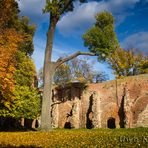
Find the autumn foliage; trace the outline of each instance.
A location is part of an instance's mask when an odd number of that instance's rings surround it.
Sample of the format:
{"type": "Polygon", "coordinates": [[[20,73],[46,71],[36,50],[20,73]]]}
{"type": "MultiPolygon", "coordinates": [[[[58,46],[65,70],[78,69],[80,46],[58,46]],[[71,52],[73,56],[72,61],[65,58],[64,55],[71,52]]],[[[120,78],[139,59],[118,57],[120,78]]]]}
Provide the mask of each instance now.
{"type": "Polygon", "coordinates": [[[136,49],[134,49],[132,48],[127,50],[119,48],[120,49],[118,49],[112,53],[108,60],[108,62],[110,65],[110,66],[114,72],[115,75],[120,78],[121,77],[126,76],[130,76],[134,75],[143,74],[148,72],[148,61],[146,56],[136,49]]]}
{"type": "Polygon", "coordinates": [[[12,92],[14,88],[14,81],[13,76],[15,69],[15,60],[14,56],[18,48],[19,43],[22,41],[22,35],[18,33],[14,27],[13,28],[14,22],[15,21],[16,21],[18,9],[15,7],[17,4],[15,1],[11,0],[0,0],[0,33],[0,75],[0,95],[1,99],[0,100],[4,103],[6,107],[9,107],[9,103],[5,103],[6,100],[9,101],[7,100],[11,101],[12,96],[12,92]]]}
{"type": "Polygon", "coordinates": [[[15,81],[14,80],[13,75],[15,71],[15,62],[16,64],[15,58],[15,54],[18,48],[19,44],[22,40],[22,36],[19,34],[13,29],[5,29],[5,30],[0,36],[0,79],[1,87],[0,89],[2,94],[0,95],[3,96],[3,99],[5,107],[9,108],[9,101],[11,101],[12,96],[12,92],[14,88],[15,81]],[[4,102],[6,101],[7,103],[4,102]]]}
{"type": "Polygon", "coordinates": [[[18,5],[15,0],[0,0],[0,56],[0,117],[17,117],[15,118],[24,117],[28,117],[26,118],[34,117],[38,114],[39,110],[39,97],[36,90],[33,85],[34,81],[35,73],[35,66],[30,56],[33,52],[34,48],[33,47],[33,37],[35,29],[35,25],[29,25],[29,19],[26,17],[19,18],[18,14],[19,12],[18,5]],[[29,99],[30,104],[27,106],[26,104],[29,99]],[[26,110],[24,115],[21,114],[26,110]],[[20,112],[20,107],[21,109],[22,112],[20,112]],[[33,111],[33,114],[30,112],[33,111]]]}

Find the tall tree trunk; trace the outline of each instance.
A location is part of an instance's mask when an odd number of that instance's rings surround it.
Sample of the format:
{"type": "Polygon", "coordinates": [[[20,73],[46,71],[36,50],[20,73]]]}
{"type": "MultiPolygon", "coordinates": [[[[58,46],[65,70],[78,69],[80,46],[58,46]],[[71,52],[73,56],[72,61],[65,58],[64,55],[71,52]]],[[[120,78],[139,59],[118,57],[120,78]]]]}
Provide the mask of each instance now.
{"type": "Polygon", "coordinates": [[[45,53],[44,66],[43,77],[44,81],[43,94],[42,104],[41,115],[41,129],[45,131],[49,131],[51,128],[51,112],[52,96],[52,83],[54,72],[55,70],[54,65],[51,60],[52,51],[54,35],[56,25],[57,21],[58,20],[52,19],[50,19],[50,24],[49,29],[47,33],[47,40],[45,53]]]}
{"type": "Polygon", "coordinates": [[[41,117],[41,128],[43,131],[47,131],[51,130],[51,114],[52,96],[52,83],[55,70],[62,64],[80,55],[87,55],[94,56],[97,54],[86,52],[81,52],[79,51],[67,57],[62,59],[60,57],[56,62],[52,62],[51,59],[53,43],[55,28],[58,21],[58,17],[53,16],[50,20],[50,24],[49,29],[47,33],[47,40],[45,53],[44,66],[43,77],[44,81],[43,94],[42,104],[41,117]]]}

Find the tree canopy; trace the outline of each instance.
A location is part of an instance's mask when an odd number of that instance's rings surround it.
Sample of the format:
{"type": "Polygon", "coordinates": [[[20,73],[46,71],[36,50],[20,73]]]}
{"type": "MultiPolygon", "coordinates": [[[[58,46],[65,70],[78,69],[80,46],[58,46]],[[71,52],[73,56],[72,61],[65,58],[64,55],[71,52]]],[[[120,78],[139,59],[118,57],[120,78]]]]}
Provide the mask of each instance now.
{"type": "Polygon", "coordinates": [[[60,85],[64,85],[68,83],[76,82],[85,83],[96,83],[100,82],[108,80],[107,79],[107,74],[106,76],[105,72],[99,71],[94,70],[93,66],[91,65],[95,64],[93,62],[89,62],[87,58],[80,59],[78,58],[74,58],[74,59],[67,62],[63,64],[59,67],[55,73],[54,78],[54,80],[55,84],[60,85]]]}
{"type": "MultiPolygon", "coordinates": [[[[44,9],[43,10],[44,13],[50,12],[51,15],[55,17],[60,18],[60,16],[69,11],[73,11],[74,6],[73,2],[75,2],[78,0],[51,0],[53,1],[49,0],[46,0],[46,4],[44,9]]],[[[81,3],[87,2],[87,0],[79,0],[80,4],[81,3]]]]}
{"type": "Polygon", "coordinates": [[[107,12],[101,12],[96,15],[96,21],[95,25],[86,32],[83,36],[84,41],[84,45],[88,47],[90,51],[97,54],[99,62],[100,61],[104,61],[108,62],[108,63],[113,70],[115,75],[118,77],[123,76],[127,76],[139,74],[148,72],[147,71],[147,57],[146,57],[139,52],[137,53],[135,49],[131,49],[127,50],[121,49],[117,39],[116,34],[114,30],[114,19],[111,13],[107,12]]]}
{"type": "Polygon", "coordinates": [[[14,28],[16,29],[18,25],[18,12],[19,14],[18,3],[14,0],[0,0],[0,11],[1,9],[0,14],[0,32],[7,28],[7,29],[10,28],[14,28]]]}
{"type": "Polygon", "coordinates": [[[90,51],[96,54],[97,54],[99,62],[100,61],[104,61],[108,58],[110,54],[116,50],[119,46],[115,31],[114,30],[114,18],[111,13],[107,12],[96,13],[96,21],[95,25],[86,32],[83,36],[84,41],[84,45],[89,48],[90,51]]]}
{"type": "Polygon", "coordinates": [[[108,60],[108,62],[113,70],[115,75],[118,77],[124,76],[128,76],[140,74],[147,73],[148,71],[148,62],[147,57],[142,54],[142,52],[136,51],[138,50],[132,48],[127,50],[121,49],[123,48],[119,48],[111,54],[108,60]]]}

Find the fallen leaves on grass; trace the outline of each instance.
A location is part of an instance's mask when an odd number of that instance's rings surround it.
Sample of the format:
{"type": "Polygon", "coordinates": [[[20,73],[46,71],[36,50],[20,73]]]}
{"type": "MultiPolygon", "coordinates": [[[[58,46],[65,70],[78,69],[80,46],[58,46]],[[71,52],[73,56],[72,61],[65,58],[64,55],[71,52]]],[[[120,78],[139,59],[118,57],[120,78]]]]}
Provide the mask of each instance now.
{"type": "Polygon", "coordinates": [[[115,130],[107,129],[95,129],[87,130],[89,129],[70,130],[60,129],[54,130],[50,132],[1,132],[0,135],[0,147],[4,146],[13,147],[54,147],[58,148],[65,147],[77,148],[75,147],[92,148],[97,148],[102,147],[100,148],[107,147],[128,147],[132,148],[137,147],[146,147],[148,144],[148,129],[138,128],[140,129],[113,129],[115,130]]]}

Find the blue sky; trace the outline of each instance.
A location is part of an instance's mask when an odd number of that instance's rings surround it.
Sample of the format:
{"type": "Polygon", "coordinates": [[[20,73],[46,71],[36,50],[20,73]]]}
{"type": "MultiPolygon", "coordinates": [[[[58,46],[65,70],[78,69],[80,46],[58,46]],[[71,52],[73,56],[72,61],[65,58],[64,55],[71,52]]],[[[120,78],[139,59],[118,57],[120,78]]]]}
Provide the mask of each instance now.
{"type": "MultiPolygon", "coordinates": [[[[52,58],[54,62],[59,57],[68,55],[73,53],[79,50],[82,51],[89,51],[84,45],[82,38],[82,36],[87,30],[90,27],[96,22],[94,17],[97,12],[108,11],[112,13],[115,18],[115,30],[117,34],[118,39],[120,43],[121,47],[125,48],[134,47],[139,49],[146,54],[148,53],[148,0],[90,0],[86,3],[81,5],[77,2],[75,4],[74,12],[70,12],[65,15],[61,17],[60,21],[58,22],[55,34],[53,49],[53,54],[52,58]]],[[[42,9],[45,4],[45,0],[20,0],[19,3],[19,7],[21,11],[21,15],[27,16],[31,19],[31,23],[37,24],[37,28],[34,39],[34,44],[35,50],[33,56],[32,56],[36,64],[37,70],[43,66],[45,46],[46,46],[46,33],[48,28],[49,20],[49,14],[42,14],[42,9]]],[[[109,75],[110,79],[114,79],[114,75],[109,67],[106,63],[99,63],[96,57],[88,57],[90,61],[96,62],[92,67],[92,68],[98,71],[105,71],[109,75]]],[[[80,58],[84,58],[82,55],[80,58]]]]}

